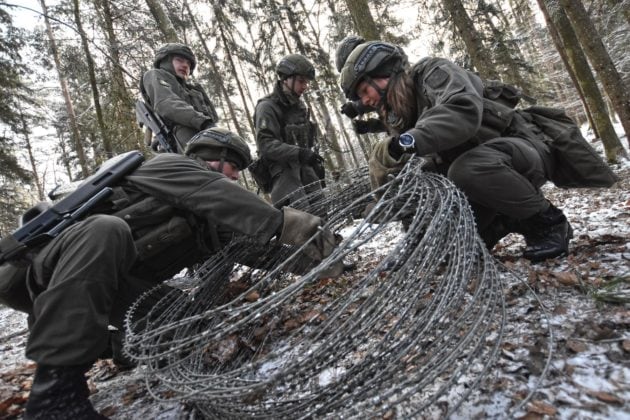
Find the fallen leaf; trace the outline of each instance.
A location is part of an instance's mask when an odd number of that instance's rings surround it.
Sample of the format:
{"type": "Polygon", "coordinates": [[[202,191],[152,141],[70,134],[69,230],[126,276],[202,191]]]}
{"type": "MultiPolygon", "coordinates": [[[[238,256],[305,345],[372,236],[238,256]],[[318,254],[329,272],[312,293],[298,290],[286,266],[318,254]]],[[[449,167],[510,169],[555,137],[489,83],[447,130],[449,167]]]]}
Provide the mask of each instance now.
{"type": "Polygon", "coordinates": [[[253,302],[257,301],[260,297],[260,295],[257,290],[256,292],[255,290],[250,292],[245,296],[245,300],[249,302],[253,302]]]}
{"type": "Polygon", "coordinates": [[[588,394],[594,397],[603,402],[622,405],[624,402],[624,400],[610,393],[602,391],[589,391],[588,394]]]}
{"type": "Polygon", "coordinates": [[[630,340],[626,339],[628,340],[623,340],[622,345],[623,350],[627,352],[630,352],[630,340]]]}
{"type": "Polygon", "coordinates": [[[575,353],[580,353],[586,351],[588,347],[587,346],[583,341],[576,340],[572,339],[568,339],[566,343],[567,348],[570,350],[575,353]]]}
{"type": "Polygon", "coordinates": [[[528,412],[544,415],[553,416],[557,413],[557,409],[553,406],[540,400],[536,400],[531,402],[528,406],[528,412]]]}
{"type": "Polygon", "coordinates": [[[574,273],[566,272],[554,272],[553,275],[558,281],[561,284],[567,286],[571,286],[578,285],[579,281],[577,277],[574,273]]]}

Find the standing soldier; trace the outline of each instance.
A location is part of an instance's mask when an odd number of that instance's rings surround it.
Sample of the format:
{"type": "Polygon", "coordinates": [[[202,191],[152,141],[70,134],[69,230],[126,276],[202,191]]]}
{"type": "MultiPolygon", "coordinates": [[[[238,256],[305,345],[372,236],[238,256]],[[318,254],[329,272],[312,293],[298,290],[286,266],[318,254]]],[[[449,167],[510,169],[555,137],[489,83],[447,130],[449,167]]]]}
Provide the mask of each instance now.
{"type": "Polygon", "coordinates": [[[254,117],[259,158],[267,167],[271,180],[271,198],[274,205],[279,208],[307,195],[321,191],[321,183],[317,181],[324,178],[323,158],[313,149],[316,143],[316,125],[310,121],[309,111],[301,97],[307,89],[309,82],[315,78],[315,71],[311,62],[300,54],[292,54],[284,57],[278,62],[276,69],[278,80],[272,93],[258,101],[254,117]]]}
{"type": "Polygon", "coordinates": [[[178,43],[168,43],[158,49],[154,59],[153,68],[145,73],[142,79],[141,88],[143,98],[156,114],[162,118],[174,137],[171,147],[179,153],[184,153],[185,147],[189,140],[200,131],[215,126],[218,120],[215,108],[205,91],[200,85],[189,82],[189,78],[195,69],[197,61],[195,55],[188,46],[178,43]]]}

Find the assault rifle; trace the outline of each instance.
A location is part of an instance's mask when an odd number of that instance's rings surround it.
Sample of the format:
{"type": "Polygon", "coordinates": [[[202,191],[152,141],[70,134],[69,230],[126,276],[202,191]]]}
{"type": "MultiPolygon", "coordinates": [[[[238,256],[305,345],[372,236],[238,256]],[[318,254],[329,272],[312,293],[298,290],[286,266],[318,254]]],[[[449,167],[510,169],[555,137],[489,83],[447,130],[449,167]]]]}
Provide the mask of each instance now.
{"type": "Polygon", "coordinates": [[[27,249],[31,248],[55,238],[65,229],[88,214],[94,207],[112,194],[114,185],[139,166],[145,158],[139,151],[132,151],[120,155],[106,161],[96,173],[86,179],[72,192],[55,204],[50,207],[38,205],[28,211],[24,218],[24,224],[10,235],[0,239],[0,264],[21,257],[27,249]]]}
{"type": "MultiPolygon", "coordinates": [[[[160,117],[155,114],[146,104],[143,100],[138,100],[135,107],[136,117],[141,127],[142,126],[146,126],[154,135],[158,142],[160,149],[165,152],[175,153],[176,152],[169,141],[170,131],[160,117]]],[[[157,150],[157,146],[156,148],[153,150],[157,150]]]]}

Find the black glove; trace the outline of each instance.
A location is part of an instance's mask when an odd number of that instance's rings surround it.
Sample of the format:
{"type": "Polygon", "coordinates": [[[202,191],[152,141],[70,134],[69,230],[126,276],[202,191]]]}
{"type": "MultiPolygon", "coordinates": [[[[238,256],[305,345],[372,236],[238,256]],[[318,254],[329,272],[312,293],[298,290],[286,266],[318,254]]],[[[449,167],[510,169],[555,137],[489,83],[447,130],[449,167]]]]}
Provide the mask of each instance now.
{"type": "Polygon", "coordinates": [[[301,148],[299,151],[298,158],[300,163],[304,164],[315,165],[323,161],[323,158],[316,153],[309,149],[305,148],[301,148]]]}
{"type": "Polygon", "coordinates": [[[375,118],[371,118],[366,120],[353,120],[352,122],[356,133],[360,135],[360,134],[373,133],[384,132],[388,130],[381,120],[375,118]]]}
{"type": "Polygon", "coordinates": [[[360,113],[356,106],[355,102],[345,102],[341,107],[340,111],[351,119],[357,117],[360,113]]]}
{"type": "Polygon", "coordinates": [[[402,147],[399,142],[399,137],[397,136],[393,136],[390,140],[388,146],[388,152],[392,158],[396,159],[394,160],[399,160],[405,151],[402,147]]]}

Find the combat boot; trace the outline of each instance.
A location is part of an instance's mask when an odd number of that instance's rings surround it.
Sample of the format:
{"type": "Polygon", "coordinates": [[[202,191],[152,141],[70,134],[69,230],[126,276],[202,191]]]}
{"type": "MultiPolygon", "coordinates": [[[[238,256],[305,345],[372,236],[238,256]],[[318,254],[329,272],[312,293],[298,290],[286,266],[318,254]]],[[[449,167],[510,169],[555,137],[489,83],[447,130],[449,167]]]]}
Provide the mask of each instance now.
{"type": "Polygon", "coordinates": [[[567,254],[570,240],[573,236],[573,231],[566,217],[561,210],[550,204],[548,209],[529,218],[523,221],[523,233],[525,237],[526,247],[523,253],[523,257],[534,262],[542,261],[546,259],[553,258],[567,254]]]}
{"type": "Polygon", "coordinates": [[[89,400],[89,392],[85,376],[85,372],[89,369],[90,365],[58,367],[38,365],[25,410],[23,418],[27,420],[37,419],[56,420],[68,419],[89,420],[107,419],[108,418],[97,413],[89,400]]]}

